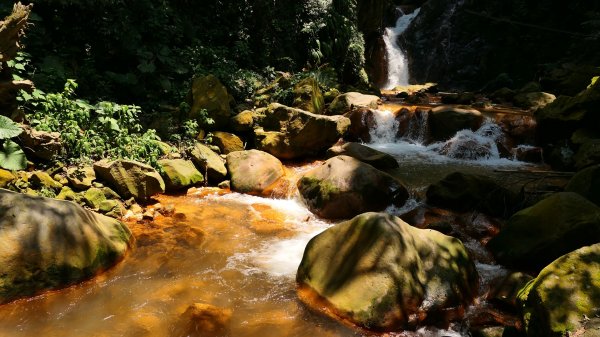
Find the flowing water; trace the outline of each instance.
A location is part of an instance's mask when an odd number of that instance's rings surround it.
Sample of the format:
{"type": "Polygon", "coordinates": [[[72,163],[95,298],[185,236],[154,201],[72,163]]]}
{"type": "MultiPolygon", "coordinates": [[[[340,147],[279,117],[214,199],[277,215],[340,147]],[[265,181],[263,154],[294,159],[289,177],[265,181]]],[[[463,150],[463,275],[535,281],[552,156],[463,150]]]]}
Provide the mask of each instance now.
{"type": "Polygon", "coordinates": [[[400,15],[396,22],[395,27],[390,27],[386,28],[383,38],[386,47],[386,51],[388,67],[388,79],[383,89],[389,90],[394,88],[397,86],[403,86],[408,85],[409,80],[408,63],[406,55],[399,45],[398,39],[401,35],[408,27],[413,18],[417,16],[420,10],[421,9],[417,9],[412,13],[408,14],[404,14],[400,8],[397,8],[400,15]]]}

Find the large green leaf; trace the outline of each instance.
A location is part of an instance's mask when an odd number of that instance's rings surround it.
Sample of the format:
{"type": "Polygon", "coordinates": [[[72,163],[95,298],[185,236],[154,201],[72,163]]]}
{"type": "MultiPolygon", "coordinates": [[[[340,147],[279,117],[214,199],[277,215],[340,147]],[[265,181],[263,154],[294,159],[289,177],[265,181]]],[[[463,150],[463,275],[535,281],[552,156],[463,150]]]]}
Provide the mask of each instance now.
{"type": "Polygon", "coordinates": [[[3,116],[0,115],[0,140],[3,139],[7,139],[15,137],[19,135],[23,132],[23,130],[20,125],[11,120],[10,118],[3,116]]]}
{"type": "Polygon", "coordinates": [[[27,166],[27,160],[25,154],[19,145],[12,141],[6,139],[0,149],[0,167],[10,170],[24,170],[27,166]]]}

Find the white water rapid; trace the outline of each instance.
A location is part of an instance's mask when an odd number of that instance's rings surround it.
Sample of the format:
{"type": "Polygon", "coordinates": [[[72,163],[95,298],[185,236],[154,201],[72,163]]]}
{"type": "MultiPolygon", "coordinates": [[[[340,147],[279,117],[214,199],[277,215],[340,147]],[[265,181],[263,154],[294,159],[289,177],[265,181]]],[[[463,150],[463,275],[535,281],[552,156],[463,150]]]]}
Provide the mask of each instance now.
{"type": "Polygon", "coordinates": [[[406,30],[411,22],[419,13],[420,9],[416,9],[413,13],[408,14],[404,14],[400,8],[396,9],[400,12],[400,16],[397,20],[395,27],[390,27],[386,28],[383,38],[385,43],[386,49],[388,68],[388,79],[383,89],[389,90],[399,86],[408,85],[409,77],[408,66],[408,62],[403,50],[399,47],[398,40],[399,36],[406,30]]]}

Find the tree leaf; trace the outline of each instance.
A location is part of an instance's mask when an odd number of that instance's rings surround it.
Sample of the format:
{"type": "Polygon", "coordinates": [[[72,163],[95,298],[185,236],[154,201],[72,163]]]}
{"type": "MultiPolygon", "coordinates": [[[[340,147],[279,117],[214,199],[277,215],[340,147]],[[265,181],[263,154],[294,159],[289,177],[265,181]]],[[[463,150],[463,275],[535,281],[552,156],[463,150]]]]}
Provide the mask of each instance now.
{"type": "Polygon", "coordinates": [[[27,160],[25,154],[19,145],[14,142],[10,140],[6,140],[0,149],[0,167],[10,170],[24,170],[27,166],[27,160]]]}
{"type": "Polygon", "coordinates": [[[10,118],[3,116],[0,115],[0,140],[3,139],[7,139],[15,137],[19,135],[23,132],[23,130],[20,125],[11,120],[10,118]]]}

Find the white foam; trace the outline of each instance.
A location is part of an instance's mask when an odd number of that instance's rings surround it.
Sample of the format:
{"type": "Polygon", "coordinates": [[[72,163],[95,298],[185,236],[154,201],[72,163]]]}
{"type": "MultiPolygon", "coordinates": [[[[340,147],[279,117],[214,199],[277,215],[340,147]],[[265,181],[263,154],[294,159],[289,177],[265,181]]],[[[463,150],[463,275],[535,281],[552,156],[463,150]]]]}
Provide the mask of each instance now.
{"type": "Polygon", "coordinates": [[[375,122],[374,126],[369,132],[370,137],[372,143],[387,143],[396,141],[399,125],[399,123],[396,119],[395,115],[392,111],[388,110],[373,110],[373,115],[375,122]]]}

